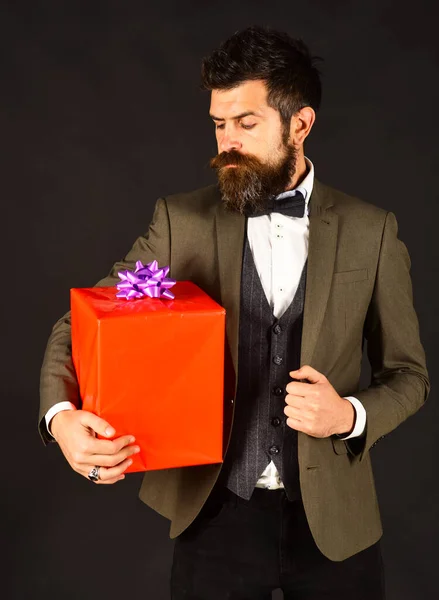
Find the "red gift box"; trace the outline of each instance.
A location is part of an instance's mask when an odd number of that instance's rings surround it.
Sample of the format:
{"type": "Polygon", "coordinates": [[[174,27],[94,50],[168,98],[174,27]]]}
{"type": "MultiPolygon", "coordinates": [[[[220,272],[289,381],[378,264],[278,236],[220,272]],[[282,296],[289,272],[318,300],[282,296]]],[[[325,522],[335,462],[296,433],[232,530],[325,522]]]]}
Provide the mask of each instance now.
{"type": "Polygon", "coordinates": [[[131,300],[116,297],[117,287],[71,288],[72,353],[84,410],[91,411],[109,422],[116,430],[115,438],[125,434],[133,434],[142,451],[132,456],[133,463],[126,471],[143,471],[222,462],[225,323],[225,310],[191,281],[176,282],[171,291],[176,295],[174,300],[147,297],[131,300]]]}

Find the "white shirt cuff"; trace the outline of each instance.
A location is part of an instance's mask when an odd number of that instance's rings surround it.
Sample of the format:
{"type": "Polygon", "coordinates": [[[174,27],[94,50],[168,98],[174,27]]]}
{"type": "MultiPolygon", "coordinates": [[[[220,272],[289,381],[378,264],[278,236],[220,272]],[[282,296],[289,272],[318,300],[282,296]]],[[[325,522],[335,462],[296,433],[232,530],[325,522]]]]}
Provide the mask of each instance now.
{"type": "Polygon", "coordinates": [[[76,406],[72,403],[67,401],[63,401],[56,404],[51,407],[48,411],[45,416],[46,426],[48,432],[53,438],[50,428],[50,423],[53,417],[59,412],[66,410],[76,410],[76,406]]]}
{"type": "Polygon", "coordinates": [[[356,437],[361,436],[365,429],[366,423],[366,411],[364,407],[360,401],[357,398],[350,396],[344,398],[349,400],[354,407],[356,414],[356,420],[354,428],[352,432],[348,436],[339,438],[345,440],[356,437]]]}

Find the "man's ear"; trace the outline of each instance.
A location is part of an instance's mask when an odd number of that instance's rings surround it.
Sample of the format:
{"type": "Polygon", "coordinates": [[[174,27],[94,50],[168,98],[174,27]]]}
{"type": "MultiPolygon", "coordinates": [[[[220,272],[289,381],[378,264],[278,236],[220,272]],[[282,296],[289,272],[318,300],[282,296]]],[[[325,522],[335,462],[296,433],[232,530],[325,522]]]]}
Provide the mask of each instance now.
{"type": "Polygon", "coordinates": [[[302,146],[306,138],[309,134],[315,121],[316,115],[314,110],[309,106],[305,106],[294,114],[292,116],[290,122],[290,142],[297,147],[302,146]]]}

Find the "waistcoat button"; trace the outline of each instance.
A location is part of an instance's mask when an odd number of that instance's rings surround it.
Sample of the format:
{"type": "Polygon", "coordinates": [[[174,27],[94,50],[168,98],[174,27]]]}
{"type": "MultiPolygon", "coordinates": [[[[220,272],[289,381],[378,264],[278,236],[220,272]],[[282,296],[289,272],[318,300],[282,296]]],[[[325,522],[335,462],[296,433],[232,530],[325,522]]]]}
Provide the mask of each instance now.
{"type": "Polygon", "coordinates": [[[270,455],[271,454],[278,454],[280,451],[279,447],[275,445],[274,445],[269,448],[270,455]]]}
{"type": "Polygon", "coordinates": [[[279,387],[274,387],[272,391],[273,391],[274,395],[279,396],[283,395],[284,393],[284,392],[283,388],[279,387]]]}
{"type": "Polygon", "coordinates": [[[278,334],[282,332],[282,329],[280,325],[278,324],[276,324],[273,328],[273,332],[276,334],[278,334]]]}
{"type": "Polygon", "coordinates": [[[281,357],[277,355],[273,357],[273,362],[277,365],[281,365],[283,361],[282,357],[281,357]]]}
{"type": "Polygon", "coordinates": [[[271,422],[273,426],[277,427],[278,426],[280,425],[281,421],[278,417],[274,417],[271,422]]]}

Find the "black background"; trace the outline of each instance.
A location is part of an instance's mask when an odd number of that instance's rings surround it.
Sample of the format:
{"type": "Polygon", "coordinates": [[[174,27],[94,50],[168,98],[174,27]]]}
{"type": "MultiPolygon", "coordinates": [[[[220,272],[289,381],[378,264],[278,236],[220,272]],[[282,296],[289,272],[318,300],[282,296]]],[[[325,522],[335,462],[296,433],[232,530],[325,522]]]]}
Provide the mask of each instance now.
{"type": "Polygon", "coordinates": [[[323,104],[304,152],[314,163],[319,180],[396,213],[400,235],[411,255],[415,303],[432,383],[431,397],[423,409],[383,440],[372,453],[385,534],[382,538],[389,600],[437,599],[439,488],[437,480],[438,426],[435,380],[438,327],[436,285],[438,274],[438,170],[437,163],[439,52],[433,1],[402,4],[397,1],[284,1],[113,2],[61,1],[0,3],[1,85],[0,100],[3,310],[2,413],[2,540],[6,550],[2,586],[6,599],[149,598],[167,600],[173,542],[168,538],[169,522],[136,499],[141,475],[135,474],[115,486],[95,486],[72,471],[55,444],[45,449],[37,433],[39,371],[51,326],[69,308],[69,288],[93,285],[147,228],[156,198],[167,194],[194,189],[215,181],[207,162],[216,152],[213,125],[208,117],[209,94],[198,90],[200,59],[232,33],[251,24],[271,25],[303,39],[314,53],[324,57],[323,104]]]}

